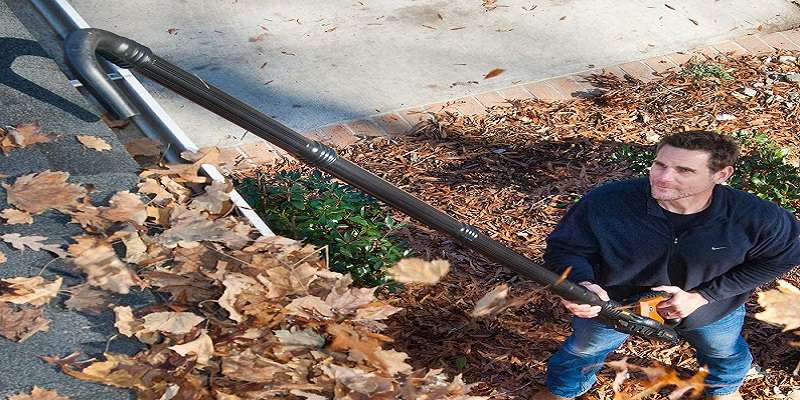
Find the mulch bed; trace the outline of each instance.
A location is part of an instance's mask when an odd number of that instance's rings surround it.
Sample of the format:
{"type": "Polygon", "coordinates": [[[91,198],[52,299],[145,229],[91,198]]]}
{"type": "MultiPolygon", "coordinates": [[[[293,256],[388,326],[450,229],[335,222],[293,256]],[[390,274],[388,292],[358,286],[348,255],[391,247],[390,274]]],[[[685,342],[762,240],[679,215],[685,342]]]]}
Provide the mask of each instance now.
{"type": "MultiPolygon", "coordinates": [[[[371,139],[339,151],[341,155],[533,259],[541,260],[546,235],[555,227],[567,207],[582,194],[605,181],[632,176],[623,163],[611,160],[611,154],[623,144],[643,149],[651,147],[661,134],[695,128],[728,132],[745,129],[767,133],[776,142],[791,149],[795,160],[800,143],[797,112],[800,95],[797,84],[787,81],[786,75],[800,70],[794,62],[778,63],[778,55],[716,59],[734,79],[698,79],[675,72],[666,72],[660,80],[647,83],[608,75],[592,77],[593,83],[604,90],[601,95],[562,102],[516,101],[490,109],[487,115],[466,116],[445,112],[431,114],[429,121],[418,126],[413,136],[371,139]]],[[[410,286],[392,297],[392,304],[406,309],[391,318],[387,334],[396,340],[395,349],[409,353],[414,367],[444,368],[448,374],[464,373],[465,382],[483,382],[471,393],[511,399],[528,398],[543,385],[547,359],[570,333],[569,316],[555,296],[457,244],[452,239],[412,222],[400,235],[423,258],[448,258],[454,268],[440,284],[430,287],[410,286]],[[538,291],[529,303],[486,320],[474,320],[468,315],[479,298],[502,281],[511,284],[511,297],[538,291]]],[[[800,356],[788,343],[798,337],[751,317],[759,308],[754,296],[748,304],[748,315],[744,333],[762,373],[746,381],[741,391],[746,399],[766,399],[800,389],[800,377],[792,374],[800,356]]],[[[688,376],[698,368],[690,345],[673,346],[632,338],[611,359],[627,356],[630,361],[644,366],[654,360],[670,365],[688,376]]],[[[598,383],[582,399],[611,398],[614,371],[606,367],[600,374],[598,383]]],[[[794,285],[800,284],[797,269],[786,277],[794,285]]],[[[267,170],[307,168],[291,164],[271,167],[267,170]]]]}

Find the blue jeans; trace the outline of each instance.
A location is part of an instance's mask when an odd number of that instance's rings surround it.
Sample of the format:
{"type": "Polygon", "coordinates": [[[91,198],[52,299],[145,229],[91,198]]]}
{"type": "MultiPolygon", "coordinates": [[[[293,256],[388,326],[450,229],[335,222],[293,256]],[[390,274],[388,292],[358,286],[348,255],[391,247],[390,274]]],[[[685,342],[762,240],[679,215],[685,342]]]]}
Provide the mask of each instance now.
{"type": "MultiPolygon", "coordinates": [[[[553,394],[564,397],[576,397],[588,391],[596,380],[596,373],[603,367],[606,356],[620,346],[630,336],[607,327],[596,320],[572,317],[573,333],[549,360],[546,377],[546,386],[553,394]]],[[[738,389],[751,366],[753,359],[748,346],[741,334],[746,308],[742,305],[716,322],[691,330],[683,330],[679,332],[697,351],[698,364],[707,366],[709,373],[706,379],[706,395],[721,395],[733,393],[738,389]]]]}

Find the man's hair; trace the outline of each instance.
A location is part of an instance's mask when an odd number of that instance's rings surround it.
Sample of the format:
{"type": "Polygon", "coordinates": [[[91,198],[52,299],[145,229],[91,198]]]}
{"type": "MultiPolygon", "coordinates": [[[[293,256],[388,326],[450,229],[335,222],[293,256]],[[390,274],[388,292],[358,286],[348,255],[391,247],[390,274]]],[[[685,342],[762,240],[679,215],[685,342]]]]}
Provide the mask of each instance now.
{"type": "Polygon", "coordinates": [[[658,142],[656,149],[656,153],[665,145],[688,150],[701,150],[707,152],[710,156],[708,166],[713,172],[717,172],[727,166],[732,165],[737,161],[740,153],[740,145],[734,138],[728,135],[707,131],[699,131],[693,131],[677,132],[664,137],[658,142]]]}

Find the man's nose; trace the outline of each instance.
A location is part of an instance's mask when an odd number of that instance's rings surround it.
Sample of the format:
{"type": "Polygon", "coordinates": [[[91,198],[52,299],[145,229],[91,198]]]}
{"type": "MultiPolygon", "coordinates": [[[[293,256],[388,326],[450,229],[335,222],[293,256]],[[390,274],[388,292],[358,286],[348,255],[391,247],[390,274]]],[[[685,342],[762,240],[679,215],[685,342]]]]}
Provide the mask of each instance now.
{"type": "Polygon", "coordinates": [[[656,181],[659,182],[665,183],[670,182],[672,182],[674,177],[673,173],[670,169],[666,168],[656,172],[655,177],[656,181]]]}

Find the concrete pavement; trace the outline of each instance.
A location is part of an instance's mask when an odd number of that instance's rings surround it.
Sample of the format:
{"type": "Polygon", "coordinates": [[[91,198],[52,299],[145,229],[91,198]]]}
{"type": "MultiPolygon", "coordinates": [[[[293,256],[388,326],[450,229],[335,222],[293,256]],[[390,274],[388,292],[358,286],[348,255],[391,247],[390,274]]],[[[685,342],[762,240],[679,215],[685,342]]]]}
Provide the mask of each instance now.
{"type": "MultiPolygon", "coordinates": [[[[525,83],[716,43],[755,32],[768,33],[800,25],[800,8],[789,0],[720,0],[716,1],[662,0],[553,0],[539,1],[501,0],[489,11],[480,0],[430,1],[398,0],[297,1],[255,0],[187,0],[177,1],[69,0],[92,26],[113,31],[149,46],[161,56],[197,74],[299,132],[308,131],[338,121],[358,119],[395,110],[462,97],[525,83]],[[495,78],[483,79],[494,67],[506,70],[495,78]]],[[[260,140],[155,84],[146,85],[169,113],[198,145],[232,146],[260,140]]]]}

